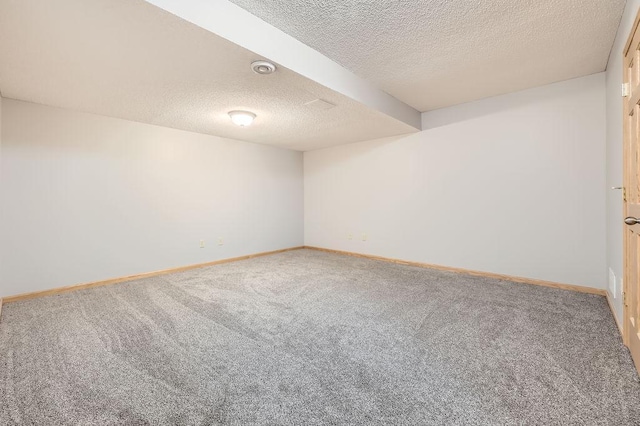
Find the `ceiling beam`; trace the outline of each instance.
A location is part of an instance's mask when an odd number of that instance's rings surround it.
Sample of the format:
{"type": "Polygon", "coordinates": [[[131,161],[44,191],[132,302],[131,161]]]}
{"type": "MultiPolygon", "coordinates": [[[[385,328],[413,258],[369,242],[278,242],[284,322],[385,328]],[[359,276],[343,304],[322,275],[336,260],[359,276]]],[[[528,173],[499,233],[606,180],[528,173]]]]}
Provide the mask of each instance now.
{"type": "Polygon", "coordinates": [[[163,9],[181,18],[213,33],[322,85],[386,115],[394,118],[416,129],[421,131],[421,116],[420,112],[386,93],[320,53],[227,0],[146,0],[147,2],[163,9]]]}

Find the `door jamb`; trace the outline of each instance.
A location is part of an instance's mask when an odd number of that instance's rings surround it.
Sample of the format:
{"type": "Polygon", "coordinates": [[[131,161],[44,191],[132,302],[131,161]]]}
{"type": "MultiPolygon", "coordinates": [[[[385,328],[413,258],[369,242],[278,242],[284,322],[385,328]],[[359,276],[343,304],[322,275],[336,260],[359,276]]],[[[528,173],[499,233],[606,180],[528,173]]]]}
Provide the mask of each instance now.
{"type": "MultiPolygon", "coordinates": [[[[628,307],[626,300],[626,295],[631,284],[629,277],[629,232],[623,223],[623,275],[624,279],[622,293],[623,312],[621,321],[622,325],[622,338],[625,345],[629,346],[630,331],[627,325],[628,307]]],[[[629,96],[622,96],[623,108],[623,118],[622,122],[623,128],[623,184],[624,192],[627,192],[630,182],[630,172],[628,164],[629,148],[629,132],[627,124],[628,112],[628,102],[629,96]]],[[[627,38],[623,52],[622,59],[623,63],[622,72],[622,80],[624,84],[628,77],[626,59],[632,44],[634,36],[640,24],[640,10],[639,10],[627,38]]],[[[627,216],[627,200],[624,196],[623,207],[623,218],[627,216]]]]}

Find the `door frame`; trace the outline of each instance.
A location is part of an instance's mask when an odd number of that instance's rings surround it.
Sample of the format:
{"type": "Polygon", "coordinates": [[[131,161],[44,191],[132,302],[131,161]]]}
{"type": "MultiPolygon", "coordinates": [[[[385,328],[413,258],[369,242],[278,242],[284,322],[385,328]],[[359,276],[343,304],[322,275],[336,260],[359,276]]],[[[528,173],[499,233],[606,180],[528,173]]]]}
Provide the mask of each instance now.
{"type": "MultiPolygon", "coordinates": [[[[623,276],[622,299],[623,310],[621,322],[622,326],[622,337],[624,345],[629,346],[631,328],[627,324],[629,313],[629,309],[626,296],[632,283],[630,277],[631,273],[630,269],[631,263],[629,257],[630,253],[629,246],[629,234],[627,226],[621,221],[623,229],[623,276]]],[[[627,198],[626,195],[631,183],[631,171],[629,166],[630,146],[629,140],[630,136],[627,124],[627,118],[629,114],[629,95],[622,96],[623,110],[622,124],[623,128],[623,215],[622,220],[629,215],[627,198]]],[[[624,85],[628,79],[627,55],[630,49],[635,35],[640,24],[640,10],[638,10],[636,17],[628,35],[622,54],[622,81],[624,85]]]]}

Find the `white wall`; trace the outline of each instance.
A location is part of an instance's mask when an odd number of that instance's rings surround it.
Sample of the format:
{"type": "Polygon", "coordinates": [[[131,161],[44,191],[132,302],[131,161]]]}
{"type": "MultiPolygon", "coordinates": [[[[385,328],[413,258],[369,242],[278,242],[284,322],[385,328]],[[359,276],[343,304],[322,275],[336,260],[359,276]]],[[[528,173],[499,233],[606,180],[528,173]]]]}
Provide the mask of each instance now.
{"type": "Polygon", "coordinates": [[[2,107],[2,142],[0,204],[0,296],[4,296],[145,272],[302,245],[303,241],[302,153],[243,142],[4,99],[2,107]],[[217,237],[224,237],[224,246],[217,246],[217,237]],[[200,239],[207,241],[204,249],[199,248],[200,239]]]}
{"type": "MultiPolygon", "coordinates": [[[[3,99],[0,92],[0,195],[2,190],[3,183],[2,174],[2,160],[1,162],[2,156],[2,111],[3,99]]],[[[0,254],[0,287],[2,284],[1,278],[2,268],[3,270],[2,263],[2,258],[0,254]]],[[[0,196],[0,218],[3,210],[3,204],[2,197],[0,196]]],[[[0,239],[0,246],[2,241],[1,239],[0,239]]],[[[0,238],[2,237],[0,232],[0,238]]]]}
{"type": "Polygon", "coordinates": [[[599,288],[606,287],[605,185],[605,81],[604,73],[423,114],[424,131],[409,136],[359,143],[305,153],[305,244],[309,245],[429,263],[599,288]],[[360,240],[363,232],[368,234],[367,242],[360,240]],[[353,232],[353,241],[346,237],[353,232]]]}
{"type": "MultiPolygon", "coordinates": [[[[606,135],[607,147],[607,188],[622,186],[623,180],[623,115],[621,94],[623,50],[640,6],[640,0],[628,0],[625,9],[609,60],[606,75],[606,103],[607,125],[606,135]]],[[[607,193],[607,262],[608,266],[615,276],[615,288],[607,287],[612,298],[617,319],[622,320],[623,250],[623,216],[622,193],[609,189],[607,193]]]]}

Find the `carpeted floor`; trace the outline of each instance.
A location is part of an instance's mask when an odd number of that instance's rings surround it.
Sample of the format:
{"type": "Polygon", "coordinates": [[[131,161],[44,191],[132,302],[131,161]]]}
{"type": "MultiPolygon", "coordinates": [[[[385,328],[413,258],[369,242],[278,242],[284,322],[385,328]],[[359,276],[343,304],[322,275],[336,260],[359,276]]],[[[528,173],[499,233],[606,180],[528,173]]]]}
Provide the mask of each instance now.
{"type": "Polygon", "coordinates": [[[113,424],[140,425],[249,425],[390,424],[405,425],[456,424],[481,425],[537,424],[640,424],[640,382],[603,297],[430,270],[308,250],[300,250],[255,259],[5,305],[0,330],[0,424],[76,425],[113,424]]]}

